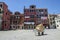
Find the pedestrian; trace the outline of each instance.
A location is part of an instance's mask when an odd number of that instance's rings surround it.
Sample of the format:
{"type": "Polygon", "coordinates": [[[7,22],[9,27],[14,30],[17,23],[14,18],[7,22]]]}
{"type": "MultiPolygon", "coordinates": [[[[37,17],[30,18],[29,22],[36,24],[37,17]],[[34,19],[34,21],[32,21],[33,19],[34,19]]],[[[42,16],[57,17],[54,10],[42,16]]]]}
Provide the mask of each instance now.
{"type": "Polygon", "coordinates": [[[44,29],[45,29],[42,23],[38,25],[37,25],[35,29],[38,31],[38,36],[43,35],[44,35],[44,29]]]}

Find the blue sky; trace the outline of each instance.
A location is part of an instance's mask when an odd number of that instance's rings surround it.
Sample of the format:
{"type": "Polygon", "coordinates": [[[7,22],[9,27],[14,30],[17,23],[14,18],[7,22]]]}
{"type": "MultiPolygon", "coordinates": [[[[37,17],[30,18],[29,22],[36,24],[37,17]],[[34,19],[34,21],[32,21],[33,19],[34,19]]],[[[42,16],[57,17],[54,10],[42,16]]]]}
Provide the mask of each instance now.
{"type": "Polygon", "coordinates": [[[37,8],[47,8],[48,9],[48,13],[52,14],[53,13],[60,13],[60,0],[0,0],[0,2],[4,2],[8,5],[8,9],[13,12],[18,11],[22,13],[23,13],[24,5],[26,8],[30,8],[28,7],[33,4],[34,6],[35,4],[37,8]]]}

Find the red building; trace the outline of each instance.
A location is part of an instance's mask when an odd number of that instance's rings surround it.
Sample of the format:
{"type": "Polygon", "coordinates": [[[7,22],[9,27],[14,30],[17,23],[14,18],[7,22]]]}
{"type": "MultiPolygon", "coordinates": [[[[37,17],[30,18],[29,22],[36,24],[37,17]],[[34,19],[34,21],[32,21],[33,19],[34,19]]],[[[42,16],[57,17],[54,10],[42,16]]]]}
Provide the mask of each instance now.
{"type": "Polygon", "coordinates": [[[35,5],[31,5],[30,8],[26,9],[28,8],[24,8],[24,18],[25,16],[24,21],[24,29],[29,29],[36,28],[34,26],[36,23],[36,6],[35,5]]]}
{"type": "Polygon", "coordinates": [[[36,26],[37,25],[41,23],[43,23],[43,24],[46,28],[48,26],[49,28],[48,19],[48,12],[46,8],[41,9],[43,8],[36,8],[36,6],[35,5],[31,5],[30,8],[25,8],[24,6],[24,17],[25,15],[24,22],[24,29],[34,29],[36,26]]]}
{"type": "Polygon", "coordinates": [[[20,12],[15,12],[15,13],[11,15],[10,20],[10,29],[22,29],[23,25],[24,27],[23,21],[24,23],[24,18],[23,14],[18,13],[20,12]]]}
{"type": "Polygon", "coordinates": [[[2,14],[2,25],[1,23],[2,27],[1,25],[2,30],[8,30],[10,26],[10,15],[12,13],[8,10],[8,6],[3,2],[0,2],[0,8],[2,11],[0,14],[2,14]]]}
{"type": "Polygon", "coordinates": [[[12,14],[13,13],[8,10],[8,6],[3,2],[0,2],[0,29],[6,30],[13,29],[34,29],[36,26],[37,25],[41,23],[43,23],[43,24],[46,28],[48,26],[49,29],[50,27],[49,28],[48,15],[48,10],[45,8],[36,8],[36,6],[35,5],[31,5],[29,8],[25,8],[24,6],[24,14],[18,13],[20,12],[14,12],[16,13],[12,14]]]}

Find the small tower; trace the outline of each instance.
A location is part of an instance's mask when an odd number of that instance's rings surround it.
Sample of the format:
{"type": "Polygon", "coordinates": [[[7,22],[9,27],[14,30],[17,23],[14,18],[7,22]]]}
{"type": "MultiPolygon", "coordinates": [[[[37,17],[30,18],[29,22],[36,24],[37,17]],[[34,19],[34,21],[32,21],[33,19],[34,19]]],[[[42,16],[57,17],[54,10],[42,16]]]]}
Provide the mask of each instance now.
{"type": "Polygon", "coordinates": [[[30,8],[36,8],[36,6],[35,5],[31,5],[30,8]]]}

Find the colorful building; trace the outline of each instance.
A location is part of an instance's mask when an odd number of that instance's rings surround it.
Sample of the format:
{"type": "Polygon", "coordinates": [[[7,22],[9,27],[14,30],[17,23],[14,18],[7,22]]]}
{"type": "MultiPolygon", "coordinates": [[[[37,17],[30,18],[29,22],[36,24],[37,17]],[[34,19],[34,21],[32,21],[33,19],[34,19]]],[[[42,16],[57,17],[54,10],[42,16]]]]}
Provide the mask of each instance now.
{"type": "Polygon", "coordinates": [[[0,2],[0,29],[4,30],[15,29],[34,29],[36,26],[37,25],[41,23],[43,23],[44,26],[50,28],[49,25],[48,14],[48,10],[45,8],[36,8],[36,6],[34,5],[30,5],[30,7],[29,8],[25,8],[24,6],[24,14],[18,13],[20,12],[14,12],[16,13],[12,14],[13,13],[8,10],[8,6],[3,2],[0,2]]]}
{"type": "Polygon", "coordinates": [[[36,8],[36,6],[35,5],[31,5],[29,8],[25,8],[24,6],[24,18],[25,16],[24,21],[24,28],[27,29],[34,29],[36,25],[41,24],[39,23],[43,23],[44,26],[49,28],[48,16],[48,12],[46,8],[36,8]]]}

